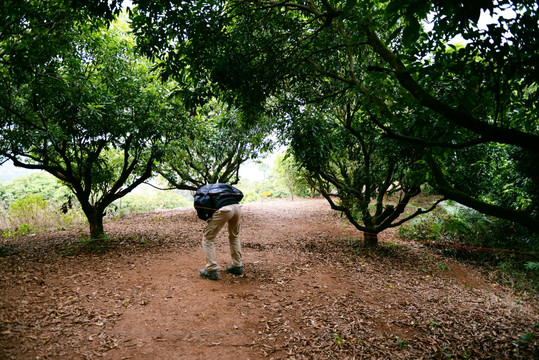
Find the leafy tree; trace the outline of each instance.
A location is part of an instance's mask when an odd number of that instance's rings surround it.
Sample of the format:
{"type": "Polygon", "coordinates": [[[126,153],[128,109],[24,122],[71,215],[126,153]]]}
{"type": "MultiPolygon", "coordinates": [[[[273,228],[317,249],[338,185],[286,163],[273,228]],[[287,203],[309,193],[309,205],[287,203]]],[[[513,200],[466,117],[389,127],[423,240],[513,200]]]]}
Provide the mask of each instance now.
{"type": "Polygon", "coordinates": [[[342,1],[292,1],[252,0],[161,2],[157,5],[145,0],[138,0],[139,9],[134,21],[139,44],[146,52],[164,59],[162,74],[189,80],[184,90],[197,99],[208,94],[224,94],[242,106],[256,110],[271,95],[279,95],[288,90],[307,103],[349,94],[358,98],[364,113],[370,113],[370,119],[391,139],[429,149],[423,156],[429,167],[429,182],[440,194],[485,213],[510,220],[537,231],[539,227],[537,198],[530,191],[529,183],[537,184],[536,171],[516,164],[521,158],[537,161],[539,150],[537,119],[537,38],[538,8],[534,0],[481,1],[471,5],[463,0],[445,1],[427,0],[397,1],[354,0],[342,1]],[[510,154],[503,161],[516,163],[510,171],[525,180],[514,184],[514,191],[530,201],[525,208],[494,195],[504,179],[488,175],[481,179],[486,187],[480,192],[462,186],[462,178],[471,178],[470,169],[486,163],[478,155],[485,146],[494,154],[510,154]],[[494,14],[508,8],[514,11],[514,16],[500,15],[497,22],[482,30],[476,26],[481,9],[494,14]],[[458,48],[448,43],[455,35],[461,35],[468,43],[458,48]],[[424,25],[430,17],[434,28],[430,32],[424,25]]]}
{"type": "Polygon", "coordinates": [[[267,136],[270,129],[263,119],[253,124],[247,124],[243,121],[241,112],[237,109],[213,99],[206,104],[199,106],[198,110],[192,112],[185,126],[188,130],[189,136],[178,138],[171,142],[170,148],[159,165],[157,170],[169,183],[173,188],[187,190],[195,190],[205,184],[209,184],[218,182],[236,184],[239,180],[239,168],[246,160],[255,159],[262,152],[269,150],[273,143],[267,136]]]}
{"type": "Polygon", "coordinates": [[[277,155],[274,162],[274,172],[276,180],[284,184],[293,199],[294,195],[303,196],[308,193],[313,197],[315,190],[309,174],[304,171],[297,162],[292,152],[288,151],[277,155]]]}
{"type": "MultiPolygon", "coordinates": [[[[179,105],[169,98],[170,91],[151,72],[152,63],[133,53],[134,42],[127,34],[126,25],[119,22],[109,28],[95,27],[89,23],[80,22],[71,27],[49,28],[51,35],[42,39],[61,39],[63,44],[52,54],[48,50],[31,56],[31,66],[27,68],[11,58],[17,55],[17,46],[4,52],[3,59],[5,65],[0,71],[1,92],[0,97],[0,155],[12,160],[15,165],[30,169],[43,169],[64,182],[77,198],[88,220],[92,238],[104,238],[103,217],[108,205],[127,194],[151,176],[153,163],[163,156],[167,139],[181,132],[181,120],[185,117],[179,105]]],[[[18,36],[14,31],[12,36],[2,39],[2,44],[18,42],[18,36]]],[[[29,46],[31,42],[23,39],[18,47],[29,46]]]]}
{"type": "Polygon", "coordinates": [[[112,20],[119,10],[122,1],[118,0],[82,2],[67,0],[61,0],[52,2],[34,1],[5,0],[0,5],[0,17],[2,21],[0,25],[0,63],[3,67],[17,69],[10,74],[14,80],[22,81],[45,63],[57,57],[64,48],[71,46],[68,35],[74,27],[90,22],[96,28],[103,25],[112,20]]]}
{"type": "Polygon", "coordinates": [[[413,213],[405,212],[412,199],[421,193],[421,187],[426,181],[426,168],[416,161],[421,158],[421,151],[412,147],[403,148],[393,141],[381,138],[382,132],[371,123],[368,114],[363,113],[349,102],[344,110],[334,104],[328,107],[328,112],[321,113],[318,107],[307,107],[297,115],[291,128],[291,146],[295,156],[309,172],[317,185],[317,189],[328,201],[333,209],[341,211],[354,226],[364,234],[365,246],[378,246],[378,234],[387,228],[396,227],[417,216],[433,210],[442,199],[435,202],[425,209],[419,207],[413,213]]]}

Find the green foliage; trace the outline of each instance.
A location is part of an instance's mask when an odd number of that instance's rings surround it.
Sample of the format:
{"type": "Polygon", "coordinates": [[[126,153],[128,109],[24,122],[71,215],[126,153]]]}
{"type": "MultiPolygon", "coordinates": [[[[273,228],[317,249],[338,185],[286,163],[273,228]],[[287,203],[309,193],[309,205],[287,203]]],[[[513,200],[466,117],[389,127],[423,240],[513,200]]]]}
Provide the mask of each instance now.
{"type": "MultiPolygon", "coordinates": [[[[172,76],[182,80],[181,88],[199,102],[203,96],[219,94],[255,112],[274,100],[289,108],[283,117],[293,117],[311,105],[313,117],[326,113],[328,100],[356,99],[358,107],[387,138],[391,138],[405,147],[414,144],[426,149],[423,160],[429,167],[428,180],[431,186],[447,197],[487,214],[510,220],[538,231],[536,192],[532,184],[539,180],[530,165],[536,163],[539,143],[537,129],[537,65],[539,61],[536,31],[539,13],[535,0],[483,2],[414,0],[408,1],[374,1],[370,0],[294,2],[216,0],[198,1],[194,7],[188,2],[158,4],[145,0],[136,0],[140,11],[134,15],[134,25],[138,43],[142,50],[164,60],[161,68],[165,76],[172,76]],[[495,16],[507,9],[515,12],[510,16],[502,15],[482,30],[477,25],[481,9],[495,16]],[[516,159],[529,159],[527,168],[515,165],[516,159]],[[453,40],[459,34],[466,42],[455,45],[453,40]]],[[[324,160],[332,146],[322,128],[312,128],[302,134],[312,151],[304,156],[324,160]]],[[[367,142],[382,145],[386,139],[369,138],[367,142]]]]}
{"type": "Polygon", "coordinates": [[[451,270],[449,266],[446,266],[448,265],[444,263],[440,263],[436,266],[441,270],[446,271],[451,270]]]}
{"type": "Polygon", "coordinates": [[[65,202],[70,194],[69,189],[51,175],[45,172],[42,172],[33,174],[20,176],[13,180],[5,184],[0,184],[0,201],[6,204],[9,204],[27,194],[39,194],[46,200],[53,203],[61,203],[65,202]]]}
{"type": "Polygon", "coordinates": [[[531,341],[533,338],[532,333],[528,332],[525,333],[519,336],[519,340],[516,341],[516,344],[520,346],[527,342],[531,341]]]}
{"type": "Polygon", "coordinates": [[[208,103],[193,110],[184,123],[183,133],[172,141],[167,152],[157,167],[157,171],[176,189],[195,190],[204,184],[217,183],[225,183],[236,184],[239,180],[239,168],[245,161],[255,159],[262,153],[271,149],[273,143],[266,134],[271,130],[270,123],[265,119],[258,117],[256,122],[247,124],[240,110],[213,99],[208,103]]]}
{"type": "Polygon", "coordinates": [[[410,345],[408,340],[402,338],[396,337],[396,338],[398,345],[399,349],[402,349],[406,347],[409,347],[410,345]]]}
{"type": "Polygon", "coordinates": [[[19,71],[11,71],[12,80],[16,81],[25,79],[41,65],[54,59],[64,49],[71,46],[70,33],[77,30],[81,24],[85,24],[90,16],[95,15],[91,22],[97,27],[106,23],[103,19],[111,20],[114,12],[119,9],[121,1],[115,0],[109,1],[107,6],[97,2],[86,4],[61,0],[53,3],[37,1],[4,0],[0,8],[0,17],[2,21],[0,25],[0,62],[4,71],[9,71],[13,65],[19,71]]]}
{"type": "Polygon", "coordinates": [[[333,336],[335,344],[340,347],[341,346],[342,346],[345,341],[339,334],[335,333],[334,332],[333,336]]]}
{"type": "Polygon", "coordinates": [[[522,228],[505,221],[485,216],[472,209],[455,204],[444,204],[433,212],[420,217],[399,228],[399,236],[405,238],[465,245],[467,246],[535,252],[539,252],[539,238],[522,228]]]}
{"type": "MultiPolygon", "coordinates": [[[[149,60],[134,54],[134,41],[124,20],[119,20],[106,27],[101,27],[90,18],[71,27],[59,27],[41,35],[43,41],[60,38],[65,44],[41,53],[32,54],[33,65],[31,69],[16,61],[6,63],[0,70],[0,80],[3,90],[0,94],[0,155],[11,159],[16,166],[45,170],[64,182],[75,195],[89,221],[92,237],[103,236],[102,219],[106,207],[132,190],[151,176],[153,163],[164,155],[167,141],[181,133],[181,124],[186,115],[182,104],[175,98],[170,96],[173,84],[161,82],[152,71],[153,64],[149,60]],[[16,72],[21,77],[13,77],[16,72]]],[[[16,41],[17,35],[8,33],[5,42],[16,41]]],[[[13,54],[8,52],[2,55],[8,57],[13,54]]]]}
{"type": "Polygon", "coordinates": [[[539,272],[539,262],[538,262],[529,261],[524,264],[524,267],[528,270],[536,272],[539,272]]]}
{"type": "Polygon", "coordinates": [[[271,167],[266,163],[261,163],[257,165],[265,171],[264,179],[254,182],[241,180],[238,186],[240,187],[244,194],[243,202],[249,202],[266,199],[293,198],[294,196],[301,197],[311,197],[311,192],[304,173],[297,167],[293,164],[291,156],[286,156],[283,152],[276,155],[271,167]]]}
{"type": "Polygon", "coordinates": [[[47,211],[49,203],[45,201],[41,195],[34,194],[30,194],[18,199],[10,204],[8,210],[9,217],[11,222],[18,224],[27,226],[30,223],[34,223],[38,213],[47,211]]]}
{"type": "Polygon", "coordinates": [[[354,99],[342,104],[334,100],[324,103],[323,112],[320,106],[305,106],[301,111],[291,113],[291,123],[289,127],[290,146],[294,156],[309,175],[310,182],[330,203],[333,209],[343,212],[348,220],[365,235],[365,242],[370,246],[377,245],[377,234],[388,228],[398,226],[404,222],[422,213],[430,211],[432,207],[421,208],[414,212],[408,211],[407,206],[412,199],[420,194],[421,185],[426,182],[426,170],[421,161],[422,150],[411,146],[404,146],[382,137],[383,133],[371,123],[369,113],[363,111],[360,104],[354,99]]]}
{"type": "Polygon", "coordinates": [[[275,182],[271,176],[264,181],[253,183],[241,182],[237,185],[242,191],[244,193],[244,197],[242,201],[244,203],[267,199],[271,199],[286,198],[290,197],[289,190],[282,184],[276,181],[275,182]]]}
{"type": "MultiPolygon", "coordinates": [[[[3,237],[11,237],[21,235],[27,235],[44,231],[51,229],[57,229],[62,230],[83,223],[83,217],[79,209],[70,209],[66,214],[61,211],[61,203],[57,203],[52,199],[46,200],[41,194],[35,193],[31,193],[26,195],[22,194],[18,197],[9,203],[6,209],[0,209],[0,228],[3,237]]],[[[51,184],[50,188],[46,186],[42,188],[44,194],[50,193],[56,191],[55,184],[51,184]]],[[[16,180],[11,183],[17,184],[16,180]]]]}
{"type": "MultiPolygon", "coordinates": [[[[290,152],[282,152],[276,156],[274,163],[273,172],[270,176],[270,179],[275,185],[286,189],[291,197],[297,196],[302,197],[307,197],[312,196],[311,189],[309,182],[310,178],[308,174],[296,161],[292,153],[290,152]]],[[[275,191],[271,193],[275,197],[275,191]]],[[[277,195],[277,197],[283,197],[278,195],[277,195]]]]}
{"type": "Polygon", "coordinates": [[[437,247],[443,254],[471,260],[476,260],[485,265],[491,264],[495,267],[490,270],[492,279],[530,293],[533,297],[539,290],[538,264],[535,260],[529,261],[531,255],[539,253],[539,238],[525,229],[503,220],[487,217],[472,209],[452,204],[444,204],[433,212],[416,219],[400,227],[398,236],[408,239],[455,245],[458,247],[437,247]],[[492,252],[485,249],[517,250],[517,253],[492,252]],[[479,250],[459,248],[461,246],[479,248],[479,250]]]}
{"type": "MultiPolygon", "coordinates": [[[[12,181],[5,186],[10,199],[3,208],[0,208],[0,227],[3,237],[10,237],[40,232],[51,229],[64,230],[84,223],[84,216],[76,203],[71,208],[65,208],[66,212],[61,211],[62,206],[65,202],[65,197],[69,192],[63,187],[58,188],[59,182],[47,173],[41,173],[28,176],[22,176],[12,181]],[[24,192],[25,187],[30,184],[34,186],[28,189],[29,193],[24,192]]],[[[107,214],[113,217],[136,213],[150,212],[158,210],[192,206],[192,200],[188,199],[189,196],[175,191],[164,191],[144,188],[139,191],[129,194],[113,203],[107,210],[107,214]]]]}

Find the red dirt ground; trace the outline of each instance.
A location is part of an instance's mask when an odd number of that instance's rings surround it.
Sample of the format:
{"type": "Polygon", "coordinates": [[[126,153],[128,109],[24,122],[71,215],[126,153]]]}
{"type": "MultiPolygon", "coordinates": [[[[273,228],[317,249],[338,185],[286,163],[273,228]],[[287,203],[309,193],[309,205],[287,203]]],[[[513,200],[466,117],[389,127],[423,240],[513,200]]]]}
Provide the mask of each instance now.
{"type": "MultiPolygon", "coordinates": [[[[217,282],[200,278],[198,273],[205,263],[199,242],[205,223],[197,219],[193,209],[182,209],[137,215],[106,223],[105,230],[113,239],[106,250],[91,253],[81,243],[85,230],[49,233],[0,242],[0,358],[5,359],[235,359],[509,359],[532,359],[538,354],[539,308],[536,298],[526,298],[505,287],[490,282],[487,275],[470,265],[442,257],[423,246],[398,240],[391,232],[381,234],[381,248],[371,252],[358,245],[360,234],[344,221],[322,199],[263,201],[244,205],[242,234],[245,274],[236,278],[220,270],[217,282]]],[[[218,236],[218,260],[223,270],[229,263],[226,232],[218,236]]]]}

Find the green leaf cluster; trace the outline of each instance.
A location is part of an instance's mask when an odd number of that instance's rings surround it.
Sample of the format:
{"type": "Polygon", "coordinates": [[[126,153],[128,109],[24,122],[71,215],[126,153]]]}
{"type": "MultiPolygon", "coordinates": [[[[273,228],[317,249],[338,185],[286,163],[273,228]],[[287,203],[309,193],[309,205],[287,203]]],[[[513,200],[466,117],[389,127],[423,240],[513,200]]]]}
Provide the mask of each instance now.
{"type": "Polygon", "coordinates": [[[273,145],[273,141],[267,136],[271,129],[271,124],[267,118],[258,117],[258,121],[253,123],[245,120],[245,114],[239,109],[221,102],[216,99],[212,99],[205,104],[196,108],[186,120],[184,124],[184,136],[174,138],[169,145],[168,150],[157,166],[157,170],[175,189],[194,190],[203,185],[217,182],[236,184],[239,180],[239,169],[246,161],[256,159],[260,153],[269,151],[273,145]]]}
{"type": "MultiPolygon", "coordinates": [[[[0,97],[0,154],[12,160],[18,166],[46,171],[64,182],[77,198],[90,223],[93,237],[102,235],[102,220],[106,207],[152,176],[153,163],[164,155],[166,144],[174,137],[182,133],[182,122],[186,115],[183,104],[171,96],[174,85],[163,83],[152,70],[153,63],[135,53],[133,39],[121,18],[109,26],[96,26],[90,18],[83,21],[67,22],[62,26],[37,35],[44,41],[59,38],[62,45],[47,52],[32,54],[30,67],[23,66],[17,61],[10,61],[18,52],[8,47],[4,56],[5,64],[0,71],[2,90],[0,97]]],[[[23,41],[29,46],[34,38],[18,40],[17,34],[7,34],[3,43],[23,41]]]]}
{"type": "Polygon", "coordinates": [[[44,200],[56,203],[60,203],[65,202],[70,193],[68,189],[52,176],[44,172],[34,174],[21,176],[5,184],[0,184],[0,201],[8,206],[13,202],[26,195],[33,194],[42,196],[44,200]]]}
{"type": "MultiPolygon", "coordinates": [[[[134,23],[143,50],[164,60],[163,65],[166,74],[180,79],[185,89],[203,97],[208,94],[219,94],[255,112],[275,99],[289,112],[285,116],[292,119],[309,105],[317,109],[311,113],[327,113],[331,101],[344,103],[351,98],[383,135],[367,139],[382,148],[386,138],[391,138],[403,148],[425,149],[422,158],[414,160],[428,166],[427,181],[439,194],[485,213],[516,222],[535,230],[539,229],[536,199],[529,184],[538,184],[536,174],[518,159],[536,160],[539,131],[537,119],[537,23],[539,16],[536,3],[532,0],[467,2],[463,0],[440,1],[434,0],[390,1],[359,0],[355,1],[222,1],[186,1],[157,7],[146,1],[140,1],[140,12],[134,23]],[[482,28],[477,25],[481,10],[497,17],[497,21],[482,28]],[[503,164],[503,171],[496,173],[496,162],[503,164]],[[463,39],[461,43],[454,43],[457,35],[463,39]],[[186,6],[197,3],[193,11],[186,6]]],[[[321,169],[351,155],[344,150],[336,151],[337,143],[326,135],[337,130],[321,128],[315,115],[307,129],[297,130],[295,139],[308,136],[313,144],[303,157],[315,168],[321,169]]],[[[391,167],[391,163],[380,159],[380,166],[391,167]]],[[[281,122],[276,126],[286,130],[288,125],[281,122]]]]}

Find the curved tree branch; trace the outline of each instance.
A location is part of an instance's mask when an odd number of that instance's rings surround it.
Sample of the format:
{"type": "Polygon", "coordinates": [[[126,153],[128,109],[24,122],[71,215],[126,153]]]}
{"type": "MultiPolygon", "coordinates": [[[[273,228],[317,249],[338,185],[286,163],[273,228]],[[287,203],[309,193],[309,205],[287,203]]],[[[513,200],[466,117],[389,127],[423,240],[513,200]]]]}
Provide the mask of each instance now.
{"type": "Polygon", "coordinates": [[[440,167],[432,156],[429,156],[428,163],[431,169],[434,178],[431,184],[435,189],[447,198],[474,209],[484,214],[504,219],[521,225],[539,234],[539,219],[526,212],[522,211],[514,210],[501,206],[489,204],[479,200],[451,186],[445,177],[440,167]]]}
{"type": "Polygon", "coordinates": [[[404,64],[400,60],[381,40],[374,31],[370,29],[366,29],[366,34],[370,44],[375,52],[394,69],[396,78],[402,86],[424,106],[441,115],[453,123],[469,130],[491,141],[514,145],[535,152],[539,152],[539,136],[513,129],[501,127],[481,121],[468,113],[460,110],[455,109],[440,101],[430,94],[415,81],[404,64]]]}

